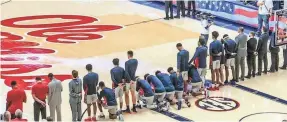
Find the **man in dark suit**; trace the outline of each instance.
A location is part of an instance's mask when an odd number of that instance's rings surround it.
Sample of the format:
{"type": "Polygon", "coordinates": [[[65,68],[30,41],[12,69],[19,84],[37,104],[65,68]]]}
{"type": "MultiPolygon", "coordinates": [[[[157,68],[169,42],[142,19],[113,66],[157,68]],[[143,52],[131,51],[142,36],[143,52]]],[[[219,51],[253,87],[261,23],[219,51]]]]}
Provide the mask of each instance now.
{"type": "Polygon", "coordinates": [[[185,4],[183,0],[177,0],[177,14],[175,18],[179,18],[178,19],[180,18],[180,12],[182,16],[185,17],[185,4]]]}
{"type": "Polygon", "coordinates": [[[256,52],[257,40],[258,39],[254,38],[255,34],[254,32],[250,32],[249,36],[250,38],[247,42],[247,56],[248,72],[248,76],[247,74],[246,78],[250,79],[252,74],[253,77],[255,77],[256,65],[255,60],[256,56],[256,52]]]}
{"type": "Polygon", "coordinates": [[[187,16],[190,17],[191,16],[190,14],[191,8],[191,4],[192,6],[192,14],[194,17],[196,9],[195,4],[195,0],[189,0],[188,3],[188,9],[187,16]]]}
{"type": "Polygon", "coordinates": [[[170,0],[165,0],[165,11],[166,17],[164,19],[166,20],[173,19],[173,10],[172,1],[170,0]],[[170,12],[170,17],[169,15],[170,12]]]}
{"type": "Polygon", "coordinates": [[[261,76],[262,70],[262,62],[264,62],[264,69],[263,73],[266,74],[267,74],[267,68],[268,64],[267,55],[267,45],[269,37],[268,30],[266,27],[263,27],[263,33],[259,38],[257,49],[258,55],[258,71],[257,75],[260,76],[261,76]]]}
{"type": "Polygon", "coordinates": [[[279,66],[279,51],[280,51],[279,47],[275,45],[275,40],[276,42],[275,37],[275,33],[272,33],[270,42],[269,47],[269,48],[271,55],[271,66],[269,72],[273,73],[274,72],[276,71],[277,73],[279,66]]]}

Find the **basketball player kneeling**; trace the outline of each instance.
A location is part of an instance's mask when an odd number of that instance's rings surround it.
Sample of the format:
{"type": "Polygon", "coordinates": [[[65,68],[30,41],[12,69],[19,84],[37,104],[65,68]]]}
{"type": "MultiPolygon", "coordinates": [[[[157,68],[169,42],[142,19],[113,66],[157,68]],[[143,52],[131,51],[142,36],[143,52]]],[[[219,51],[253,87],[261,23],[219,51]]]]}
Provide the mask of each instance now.
{"type": "Polygon", "coordinates": [[[145,74],[144,77],[144,79],[148,81],[148,82],[151,86],[153,90],[154,94],[154,101],[155,101],[157,105],[157,109],[160,111],[165,111],[169,110],[169,102],[166,102],[165,99],[166,95],[166,91],[164,86],[163,84],[156,76],[148,74],[145,74]]]}
{"type": "Polygon", "coordinates": [[[156,107],[157,106],[153,104],[154,98],[154,93],[151,86],[147,81],[142,79],[138,77],[136,77],[136,90],[138,93],[138,103],[137,101],[138,105],[137,105],[140,109],[142,106],[142,104],[139,102],[142,101],[145,105],[143,106],[145,106],[150,109],[152,109],[156,107]]]}
{"type": "Polygon", "coordinates": [[[102,107],[106,109],[108,109],[109,114],[109,118],[112,119],[116,119],[119,114],[119,119],[122,120],[123,120],[122,114],[118,112],[117,111],[117,102],[114,91],[110,88],[107,88],[102,80],[99,84],[99,86],[101,90],[100,94],[99,92],[98,95],[98,103],[99,111],[101,112],[99,116],[99,118],[105,118],[105,115],[103,113],[102,107]]]}
{"type": "Polygon", "coordinates": [[[189,78],[189,82],[190,81],[188,85],[187,91],[190,93],[192,93],[192,96],[195,96],[202,95],[202,90],[203,92],[202,85],[203,87],[202,81],[196,67],[193,65],[192,64],[189,68],[188,74],[189,78]]]}

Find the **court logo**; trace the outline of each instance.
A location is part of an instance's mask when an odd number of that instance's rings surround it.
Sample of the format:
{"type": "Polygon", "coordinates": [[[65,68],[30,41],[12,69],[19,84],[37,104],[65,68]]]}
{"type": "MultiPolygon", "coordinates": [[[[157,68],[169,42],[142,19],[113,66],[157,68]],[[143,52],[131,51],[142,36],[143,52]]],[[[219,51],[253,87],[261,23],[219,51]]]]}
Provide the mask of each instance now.
{"type": "Polygon", "coordinates": [[[195,102],[196,106],[202,109],[210,111],[218,111],[216,112],[225,111],[230,111],[236,109],[240,106],[239,102],[238,102],[235,100],[229,98],[221,97],[211,97],[207,99],[203,98],[200,99],[195,102]]]}

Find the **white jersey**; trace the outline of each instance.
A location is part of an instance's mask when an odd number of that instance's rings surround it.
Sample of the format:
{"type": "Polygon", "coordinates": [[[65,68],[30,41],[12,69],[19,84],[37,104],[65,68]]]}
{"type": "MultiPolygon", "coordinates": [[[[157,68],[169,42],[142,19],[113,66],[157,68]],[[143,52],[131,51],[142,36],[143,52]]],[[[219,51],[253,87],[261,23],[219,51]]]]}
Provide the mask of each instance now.
{"type": "Polygon", "coordinates": [[[201,21],[202,30],[201,34],[209,34],[209,28],[206,29],[205,27],[208,26],[208,20],[205,19],[201,21]]]}
{"type": "Polygon", "coordinates": [[[258,13],[261,15],[265,15],[269,14],[269,10],[271,9],[272,11],[273,5],[273,1],[271,0],[258,0],[258,2],[264,2],[264,4],[258,7],[258,13]]]}

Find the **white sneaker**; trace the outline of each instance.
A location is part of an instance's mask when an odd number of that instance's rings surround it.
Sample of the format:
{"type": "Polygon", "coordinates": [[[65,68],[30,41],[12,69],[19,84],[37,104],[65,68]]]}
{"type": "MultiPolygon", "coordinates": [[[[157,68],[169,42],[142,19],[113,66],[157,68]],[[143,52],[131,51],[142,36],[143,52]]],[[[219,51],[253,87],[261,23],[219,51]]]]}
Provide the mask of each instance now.
{"type": "Polygon", "coordinates": [[[122,114],[119,114],[119,121],[124,121],[124,118],[122,114]]]}

